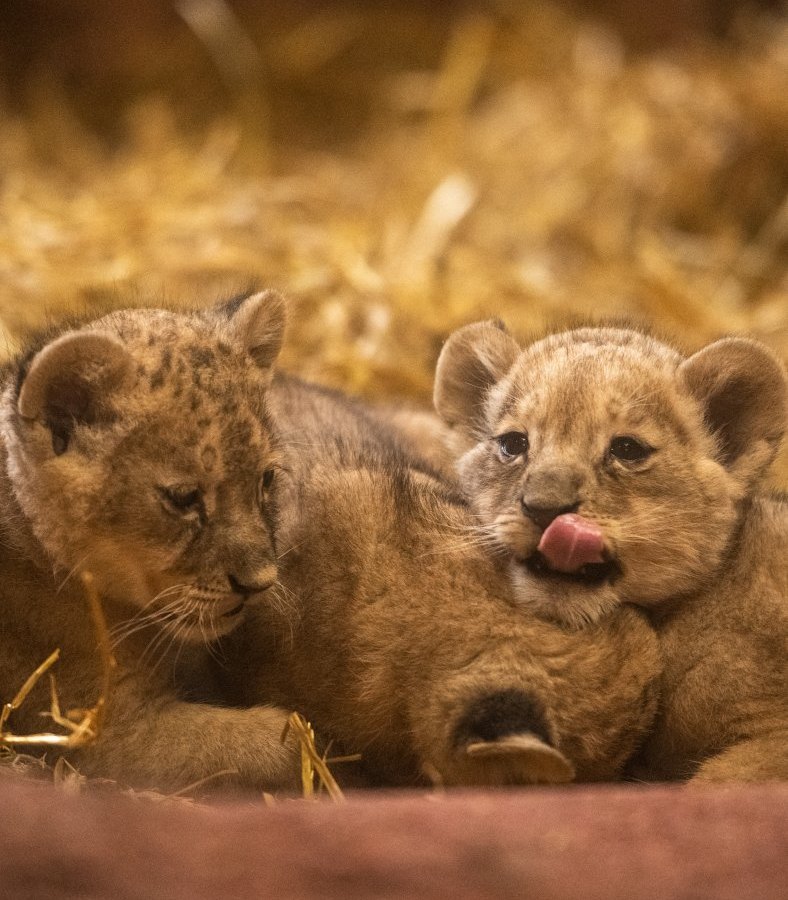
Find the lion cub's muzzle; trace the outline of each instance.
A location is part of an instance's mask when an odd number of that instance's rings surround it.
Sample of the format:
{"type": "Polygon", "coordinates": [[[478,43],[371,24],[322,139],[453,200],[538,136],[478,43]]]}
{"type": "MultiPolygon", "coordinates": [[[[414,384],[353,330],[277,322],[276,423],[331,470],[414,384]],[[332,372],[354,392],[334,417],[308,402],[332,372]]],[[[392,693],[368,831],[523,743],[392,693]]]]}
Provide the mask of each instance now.
{"type": "Polygon", "coordinates": [[[540,524],[544,529],[534,552],[523,561],[530,573],[541,578],[554,578],[578,582],[592,587],[613,582],[622,574],[620,565],[612,553],[604,534],[597,524],[577,514],[575,504],[570,511],[556,510],[552,518],[543,515],[540,524]]]}
{"type": "Polygon", "coordinates": [[[231,610],[221,614],[223,618],[233,617],[241,612],[250,598],[268,591],[276,583],[277,571],[275,565],[268,565],[262,569],[249,572],[235,573],[229,572],[227,577],[233,595],[238,601],[231,610]]]}

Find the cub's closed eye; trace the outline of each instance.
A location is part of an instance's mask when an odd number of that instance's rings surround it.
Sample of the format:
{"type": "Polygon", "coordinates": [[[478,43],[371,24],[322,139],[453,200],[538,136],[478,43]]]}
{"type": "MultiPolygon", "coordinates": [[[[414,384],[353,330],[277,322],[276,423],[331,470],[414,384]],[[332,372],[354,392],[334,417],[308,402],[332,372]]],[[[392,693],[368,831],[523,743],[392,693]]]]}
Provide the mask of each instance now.
{"type": "Polygon", "coordinates": [[[623,462],[641,462],[648,458],[654,452],[654,448],[647,444],[631,436],[619,436],[612,440],[609,447],[609,455],[613,458],[623,462]]]}
{"type": "Polygon", "coordinates": [[[272,467],[264,471],[259,480],[257,501],[260,508],[264,510],[268,498],[267,494],[274,482],[275,478],[275,468],[272,467]]]}
{"type": "Polygon", "coordinates": [[[173,486],[171,487],[159,487],[158,492],[164,506],[173,512],[183,515],[194,513],[201,514],[204,508],[202,491],[196,487],[173,486]]]}
{"type": "Polygon", "coordinates": [[[526,454],[529,448],[529,443],[527,434],[519,432],[508,432],[496,438],[498,445],[501,458],[505,460],[514,458],[526,454]]]}

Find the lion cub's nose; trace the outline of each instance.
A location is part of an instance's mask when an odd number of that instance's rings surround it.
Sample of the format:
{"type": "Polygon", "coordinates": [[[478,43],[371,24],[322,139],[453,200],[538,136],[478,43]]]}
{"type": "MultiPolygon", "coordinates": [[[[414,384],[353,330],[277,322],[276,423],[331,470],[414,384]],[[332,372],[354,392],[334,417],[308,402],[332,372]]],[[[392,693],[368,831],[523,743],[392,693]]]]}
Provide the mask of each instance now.
{"type": "Polygon", "coordinates": [[[526,498],[521,498],[521,505],[524,515],[529,518],[536,524],[544,530],[553,520],[562,515],[576,512],[579,507],[579,502],[559,507],[549,506],[542,506],[526,502],[526,498]]]}
{"type": "Polygon", "coordinates": [[[264,570],[253,577],[249,577],[242,581],[237,578],[234,574],[228,573],[228,580],[232,591],[237,594],[244,597],[267,590],[274,583],[275,577],[272,570],[264,570]]]}

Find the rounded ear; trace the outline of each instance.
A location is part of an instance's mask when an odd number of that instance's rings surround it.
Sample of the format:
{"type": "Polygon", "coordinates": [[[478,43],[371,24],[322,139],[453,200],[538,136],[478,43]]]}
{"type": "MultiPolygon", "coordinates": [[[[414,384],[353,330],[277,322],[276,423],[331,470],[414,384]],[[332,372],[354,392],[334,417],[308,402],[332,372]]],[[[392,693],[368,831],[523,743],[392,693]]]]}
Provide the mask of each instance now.
{"type": "Polygon", "coordinates": [[[510,369],[520,352],[520,348],[501,321],[490,320],[466,326],[453,333],[444,346],[437,362],[434,391],[434,404],[438,413],[449,426],[456,426],[469,433],[475,433],[483,429],[485,422],[485,400],[489,391],[510,369]]]}
{"type": "Polygon", "coordinates": [[[107,412],[109,395],[121,384],[131,367],[131,359],[122,343],[109,334],[96,331],[84,331],[65,334],[46,346],[33,357],[21,382],[18,395],[17,407],[21,418],[30,421],[40,421],[51,430],[54,451],[58,454],[65,452],[76,424],[92,424],[100,420],[107,412]]]}
{"type": "Polygon", "coordinates": [[[280,294],[272,290],[267,290],[247,296],[241,296],[219,306],[216,311],[220,319],[225,322],[224,329],[230,340],[250,354],[260,368],[270,370],[278,356],[283,342],[287,313],[286,302],[280,294]]]}
{"type": "Polygon", "coordinates": [[[692,356],[679,367],[678,374],[686,389],[702,406],[707,427],[717,440],[720,462],[730,471],[746,481],[754,481],[773,460],[785,431],[788,418],[788,379],[784,368],[774,353],[759,342],[743,338],[727,338],[713,343],[692,356]]]}

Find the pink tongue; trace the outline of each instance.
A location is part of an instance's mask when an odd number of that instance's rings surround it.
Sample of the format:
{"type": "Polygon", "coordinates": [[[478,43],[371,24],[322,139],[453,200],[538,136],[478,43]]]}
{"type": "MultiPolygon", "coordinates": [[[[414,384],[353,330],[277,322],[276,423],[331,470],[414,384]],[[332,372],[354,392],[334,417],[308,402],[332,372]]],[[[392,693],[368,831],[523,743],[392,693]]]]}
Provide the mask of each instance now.
{"type": "Polygon", "coordinates": [[[598,526],[576,514],[565,514],[554,519],[544,532],[537,548],[552,569],[566,573],[575,573],[586,564],[604,562],[603,552],[604,546],[603,535],[598,526]]]}

